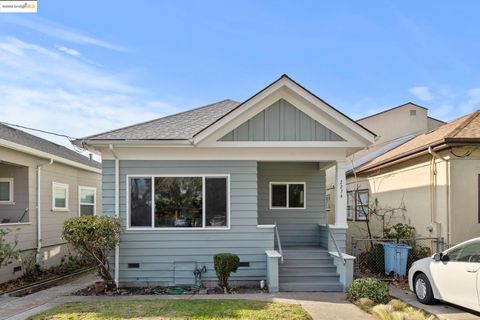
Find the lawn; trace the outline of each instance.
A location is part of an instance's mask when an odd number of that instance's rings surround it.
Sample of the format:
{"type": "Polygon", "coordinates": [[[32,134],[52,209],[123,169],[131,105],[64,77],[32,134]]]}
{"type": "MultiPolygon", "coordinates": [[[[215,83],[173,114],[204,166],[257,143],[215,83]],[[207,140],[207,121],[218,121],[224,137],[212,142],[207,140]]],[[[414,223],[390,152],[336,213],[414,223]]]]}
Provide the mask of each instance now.
{"type": "Polygon", "coordinates": [[[203,320],[237,319],[260,320],[308,320],[312,318],[298,305],[258,301],[240,300],[138,300],[136,301],[112,301],[77,303],[69,303],[58,306],[44,313],[28,318],[34,320],[57,320],[76,319],[83,320],[116,319],[151,319],[178,320],[182,319],[203,320]]]}

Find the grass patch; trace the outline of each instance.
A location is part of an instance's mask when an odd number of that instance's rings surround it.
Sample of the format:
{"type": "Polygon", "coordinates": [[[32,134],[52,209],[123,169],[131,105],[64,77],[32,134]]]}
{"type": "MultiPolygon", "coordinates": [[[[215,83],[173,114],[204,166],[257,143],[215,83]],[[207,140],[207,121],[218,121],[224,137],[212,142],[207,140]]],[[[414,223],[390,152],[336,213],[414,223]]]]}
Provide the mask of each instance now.
{"type": "Polygon", "coordinates": [[[38,315],[28,318],[34,320],[68,320],[73,319],[88,320],[144,319],[158,319],[167,320],[171,319],[208,320],[233,319],[264,320],[310,320],[311,318],[305,310],[298,305],[260,301],[240,300],[139,300],[135,301],[111,301],[76,303],[69,303],[58,306],[38,315]]]}

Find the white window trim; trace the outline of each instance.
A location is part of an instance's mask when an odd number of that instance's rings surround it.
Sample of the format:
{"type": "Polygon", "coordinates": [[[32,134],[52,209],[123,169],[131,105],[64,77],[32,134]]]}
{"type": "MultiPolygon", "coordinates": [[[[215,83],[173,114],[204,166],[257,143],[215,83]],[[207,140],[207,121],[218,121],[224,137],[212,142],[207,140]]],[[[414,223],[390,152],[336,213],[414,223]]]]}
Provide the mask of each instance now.
{"type": "Polygon", "coordinates": [[[14,178],[0,178],[0,182],[8,182],[9,184],[9,200],[5,201],[0,201],[0,204],[13,205],[15,204],[14,199],[14,178]]]}
{"type": "Polygon", "coordinates": [[[222,231],[231,229],[231,215],[230,210],[231,206],[230,202],[230,174],[160,174],[156,175],[142,174],[136,175],[126,175],[126,211],[126,231],[132,230],[151,231],[157,232],[168,231],[222,231]],[[154,227],[154,214],[155,210],[154,199],[155,192],[154,191],[154,179],[157,177],[202,177],[202,211],[203,227],[154,227]],[[205,224],[205,208],[206,202],[204,201],[205,197],[205,178],[209,178],[212,177],[223,177],[227,179],[227,227],[207,227],[205,224]],[[130,227],[130,216],[131,214],[130,209],[130,178],[148,178],[152,179],[152,226],[148,227],[130,227]]]}
{"type": "Polygon", "coordinates": [[[272,210],[305,210],[306,208],[307,199],[306,194],[306,182],[270,182],[269,185],[269,209],[272,210]],[[289,185],[291,185],[292,184],[302,184],[304,187],[304,198],[303,207],[289,207],[289,185]],[[276,207],[272,206],[272,186],[274,185],[286,185],[287,188],[286,193],[286,207],[276,207]]]}
{"type": "Polygon", "coordinates": [[[67,184],[55,182],[52,182],[52,211],[69,211],[69,185],[67,184]],[[56,207],[55,204],[55,187],[62,187],[66,189],[66,196],[65,207],[56,207]]]}
{"type": "Polygon", "coordinates": [[[97,215],[96,212],[97,193],[96,192],[97,189],[95,187],[83,186],[79,186],[78,189],[78,216],[81,216],[81,205],[93,205],[93,214],[94,216],[97,215]],[[82,203],[81,200],[81,191],[82,189],[86,190],[90,190],[94,192],[94,200],[93,204],[89,203],[82,203]]]}

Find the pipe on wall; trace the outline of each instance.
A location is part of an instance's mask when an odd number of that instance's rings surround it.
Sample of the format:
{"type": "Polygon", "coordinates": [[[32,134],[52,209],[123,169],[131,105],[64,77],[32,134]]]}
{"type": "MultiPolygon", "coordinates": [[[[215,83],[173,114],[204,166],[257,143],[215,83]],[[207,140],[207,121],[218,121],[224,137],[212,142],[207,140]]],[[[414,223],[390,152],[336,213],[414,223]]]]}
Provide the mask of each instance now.
{"type": "MultiPolygon", "coordinates": [[[[427,152],[432,155],[431,166],[431,202],[431,218],[433,223],[439,228],[441,225],[437,220],[437,168],[435,160],[440,159],[446,163],[446,176],[447,184],[446,189],[447,195],[446,199],[447,221],[446,225],[447,243],[450,243],[451,234],[450,227],[451,223],[450,200],[450,179],[449,160],[436,153],[430,146],[427,152]]],[[[441,236],[441,230],[437,230],[437,236],[441,236]]]]}
{"type": "Polygon", "coordinates": [[[37,217],[36,215],[37,221],[36,220],[37,230],[37,238],[36,259],[36,264],[40,263],[40,257],[42,245],[41,230],[41,169],[46,166],[52,165],[54,161],[53,159],[50,159],[49,163],[46,163],[41,165],[37,165],[37,199],[37,217]]]}
{"type": "MultiPolygon", "coordinates": [[[[117,155],[114,150],[114,148],[112,144],[110,144],[109,147],[110,150],[115,159],[115,216],[119,218],[119,159],[117,155]]],[[[120,249],[118,243],[115,247],[115,272],[114,277],[115,283],[118,288],[119,278],[119,253],[120,249]]]]}

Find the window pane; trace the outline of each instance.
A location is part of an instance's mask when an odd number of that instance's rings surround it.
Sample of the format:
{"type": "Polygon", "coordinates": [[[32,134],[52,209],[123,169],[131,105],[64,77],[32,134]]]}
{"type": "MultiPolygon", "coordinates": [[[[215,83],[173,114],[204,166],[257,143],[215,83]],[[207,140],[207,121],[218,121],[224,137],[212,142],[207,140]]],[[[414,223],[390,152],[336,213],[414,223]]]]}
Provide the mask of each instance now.
{"type": "Polygon", "coordinates": [[[218,227],[223,226],[223,227],[227,226],[227,178],[205,178],[205,190],[206,202],[205,206],[206,212],[206,226],[218,227]]]}
{"type": "Polygon", "coordinates": [[[202,216],[202,177],[157,177],[155,180],[155,227],[203,227],[202,216]]]}
{"type": "Polygon", "coordinates": [[[467,262],[476,263],[480,262],[480,242],[475,242],[477,243],[473,243],[465,245],[460,248],[456,249],[447,255],[449,256],[451,261],[467,262]]]}
{"type": "Polygon", "coordinates": [[[2,181],[1,183],[0,181],[0,201],[11,201],[10,198],[10,182],[6,181],[2,181]]]}
{"type": "Polygon", "coordinates": [[[354,202],[353,193],[354,192],[351,191],[347,192],[347,219],[348,219],[352,220],[354,216],[353,217],[354,202]]]}
{"type": "Polygon", "coordinates": [[[144,226],[151,227],[152,225],[152,178],[130,178],[130,226],[135,227],[135,226],[146,227],[144,226]]]}
{"type": "Polygon", "coordinates": [[[91,189],[80,188],[80,202],[83,204],[94,204],[95,190],[91,189]]]}
{"type": "Polygon", "coordinates": [[[83,216],[93,216],[94,214],[94,206],[92,205],[80,205],[80,215],[83,216]]]}
{"type": "Polygon", "coordinates": [[[366,220],[368,216],[369,212],[369,195],[367,190],[363,191],[358,191],[357,194],[356,216],[357,221],[358,220],[366,220]]]}
{"type": "Polygon", "coordinates": [[[67,192],[66,187],[60,186],[55,186],[54,189],[55,204],[55,208],[66,208],[66,200],[67,192]]]}
{"type": "Polygon", "coordinates": [[[305,193],[304,186],[303,184],[289,184],[289,207],[292,208],[303,208],[304,206],[305,193]]]}
{"type": "Polygon", "coordinates": [[[270,187],[272,188],[271,193],[271,198],[272,196],[271,203],[271,207],[278,207],[285,208],[287,205],[286,195],[287,193],[287,185],[282,185],[274,184],[270,187]]]}

